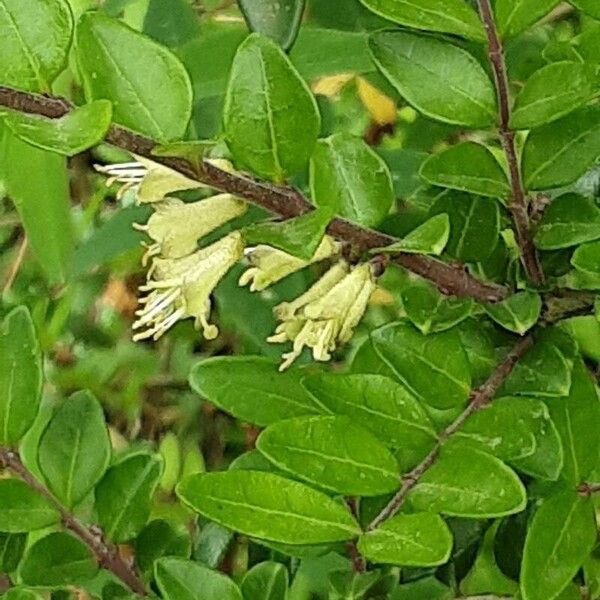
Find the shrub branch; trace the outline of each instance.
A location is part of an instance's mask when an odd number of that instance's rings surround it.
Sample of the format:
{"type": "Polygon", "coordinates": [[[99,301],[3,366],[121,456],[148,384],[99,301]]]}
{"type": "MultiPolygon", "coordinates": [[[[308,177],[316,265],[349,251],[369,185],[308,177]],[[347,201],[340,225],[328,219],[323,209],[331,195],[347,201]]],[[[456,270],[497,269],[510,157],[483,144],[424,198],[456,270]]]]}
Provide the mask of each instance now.
{"type": "Polygon", "coordinates": [[[477,0],[480,14],[487,35],[489,60],[493,71],[500,113],[499,122],[499,133],[509,169],[509,176],[512,198],[509,208],[515,226],[522,262],[528,277],[533,283],[539,286],[544,283],[544,275],[534,246],[528,209],[528,201],[523,182],[519,158],[516,147],[515,138],[515,133],[510,127],[510,120],[511,112],[508,78],[502,43],[496,25],[490,0],[477,0]]]}
{"type": "Polygon", "coordinates": [[[118,552],[117,548],[103,539],[102,532],[97,528],[89,528],[84,525],[56,499],[52,493],[36,479],[23,463],[20,456],[17,452],[4,448],[0,448],[0,467],[7,468],[11,471],[33,490],[48,501],[59,513],[64,527],[72,532],[87,545],[94,555],[100,567],[112,572],[118,578],[132,591],[141,596],[147,596],[147,591],[144,584],[137,574],[132,566],[128,565],[118,552]]]}
{"type": "Polygon", "coordinates": [[[423,476],[437,461],[442,448],[462,427],[471,415],[490,404],[506,378],[509,376],[516,364],[533,344],[533,335],[528,335],[520,340],[512,350],[498,366],[488,380],[481,386],[471,393],[469,403],[465,409],[439,436],[435,446],[429,454],[425,457],[421,463],[403,477],[401,488],[383,509],[367,527],[367,532],[375,529],[398,512],[404,503],[409,493],[419,482],[423,476]]]}
{"type": "MultiPolygon", "coordinates": [[[[268,210],[284,219],[296,217],[314,210],[314,206],[299,192],[291,187],[279,186],[238,173],[232,174],[219,169],[205,161],[197,166],[181,158],[156,157],[152,152],[157,144],[153,140],[113,124],[106,135],[106,141],[115,146],[165,165],[191,178],[224,192],[230,193],[268,210]]],[[[483,282],[471,276],[464,268],[448,264],[426,256],[416,254],[398,253],[392,258],[396,263],[410,271],[434,283],[442,293],[459,297],[469,297],[481,302],[497,302],[507,297],[507,290],[499,286],[483,282]]],[[[60,118],[71,110],[72,104],[58,97],[36,95],[6,87],[0,86],[0,106],[26,113],[40,115],[50,118],[60,118]]],[[[390,245],[398,240],[385,234],[361,227],[341,218],[335,218],[330,223],[327,230],[329,234],[361,251],[390,245]]]]}

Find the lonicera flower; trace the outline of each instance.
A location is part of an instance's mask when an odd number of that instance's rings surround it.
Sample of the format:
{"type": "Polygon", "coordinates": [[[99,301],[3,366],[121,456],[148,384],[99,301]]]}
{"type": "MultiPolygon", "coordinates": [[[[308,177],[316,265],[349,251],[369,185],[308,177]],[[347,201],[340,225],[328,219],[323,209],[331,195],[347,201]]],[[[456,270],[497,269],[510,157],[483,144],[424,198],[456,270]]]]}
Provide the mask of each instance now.
{"type": "Polygon", "coordinates": [[[194,317],[197,330],[201,328],[206,339],[214,339],[218,334],[218,328],[209,322],[211,307],[210,297],[215,287],[228,271],[243,256],[243,240],[241,234],[236,231],[224,237],[211,245],[183,258],[155,258],[148,274],[148,282],[139,290],[149,293],[139,301],[143,307],[135,313],[138,318],[133,325],[133,330],[141,330],[132,338],[137,341],[149,338],[158,339],[179,320],[194,317]]]}
{"type": "Polygon", "coordinates": [[[341,245],[331,237],[325,235],[311,260],[306,261],[266,245],[259,245],[247,253],[247,258],[251,265],[241,276],[239,282],[240,287],[250,284],[250,292],[261,291],[291,274],[309,265],[326,259],[338,253],[341,245]]]}
{"type": "MultiPolygon", "coordinates": [[[[108,176],[107,186],[117,183],[123,184],[116,195],[119,200],[127,190],[134,188],[136,192],[136,197],[139,204],[158,202],[175,192],[203,188],[207,186],[159,163],[134,154],[135,162],[106,165],[95,165],[96,170],[108,176]]],[[[225,171],[231,171],[232,166],[230,162],[224,159],[213,159],[207,161],[225,171]]]]}
{"type": "Polygon", "coordinates": [[[159,256],[166,258],[181,258],[195,251],[199,239],[207,235],[225,223],[243,214],[247,208],[246,203],[229,194],[219,194],[197,202],[187,203],[175,198],[167,198],[163,201],[154,205],[155,211],[144,225],[134,224],[135,229],[146,232],[155,243],[147,246],[147,251],[144,260],[144,265],[150,257],[159,256]]]}
{"type": "Polygon", "coordinates": [[[282,321],[268,341],[275,343],[293,342],[292,352],[283,354],[283,361],[280,367],[281,372],[289,367],[300,354],[305,346],[312,349],[314,359],[320,361],[328,361],[336,347],[350,340],[354,329],[364,314],[371,296],[376,287],[375,279],[370,263],[361,264],[350,271],[345,263],[338,263],[327,272],[314,286],[292,303],[285,303],[276,307],[275,313],[282,321]]]}

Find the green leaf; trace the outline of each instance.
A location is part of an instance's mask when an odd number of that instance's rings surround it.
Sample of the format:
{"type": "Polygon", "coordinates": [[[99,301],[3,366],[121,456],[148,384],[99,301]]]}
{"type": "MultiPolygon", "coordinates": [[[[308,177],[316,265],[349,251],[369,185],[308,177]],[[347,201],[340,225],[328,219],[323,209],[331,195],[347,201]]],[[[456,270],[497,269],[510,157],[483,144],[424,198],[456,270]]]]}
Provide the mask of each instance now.
{"type": "Polygon", "coordinates": [[[568,489],[558,492],[545,500],[535,514],[527,533],[521,572],[521,592],[524,600],[547,600],[557,597],[573,578],[581,567],[596,543],[596,526],[593,503],[590,499],[581,498],[574,490],[568,489]]]}
{"type": "Polygon", "coordinates": [[[539,400],[531,399],[506,397],[497,399],[490,405],[472,415],[456,435],[460,439],[468,442],[504,461],[516,460],[524,458],[533,454],[536,448],[536,434],[549,418],[546,406],[539,400]]]}
{"type": "Polygon", "coordinates": [[[457,192],[452,192],[441,195],[435,202],[430,211],[430,215],[444,213],[448,215],[450,222],[450,238],[446,247],[446,252],[458,260],[464,262],[479,262],[484,261],[491,256],[499,241],[500,225],[500,213],[498,203],[490,199],[472,196],[457,192]]]}
{"type": "Polygon", "coordinates": [[[488,304],[483,306],[486,313],[497,323],[509,331],[523,335],[536,324],[540,316],[542,307],[542,301],[540,295],[535,292],[524,291],[511,295],[504,301],[494,304],[488,304]]]}
{"type": "Polygon", "coordinates": [[[298,34],[305,6],[305,0],[238,0],[239,7],[250,30],[266,36],[274,40],[286,51],[291,48],[298,34]]]}
{"type": "Polygon", "coordinates": [[[400,252],[422,254],[428,254],[438,256],[442,253],[449,239],[450,233],[450,222],[447,214],[440,214],[430,218],[422,224],[410,232],[401,240],[388,246],[372,250],[372,254],[387,253],[395,253],[400,252]]]}
{"type": "Polygon", "coordinates": [[[178,485],[177,492],[182,501],[202,515],[227,527],[250,536],[278,542],[293,544],[314,544],[348,540],[359,534],[358,525],[345,507],[322,493],[302,484],[271,473],[248,471],[230,471],[195,475],[186,478],[178,485]]]}
{"type": "Polygon", "coordinates": [[[485,41],[485,34],[477,13],[462,0],[361,0],[362,4],[377,14],[398,24],[417,29],[454,34],[480,42],[485,41]]]}
{"type": "Polygon", "coordinates": [[[288,592],[289,578],[287,568],[278,562],[268,561],[256,565],[249,570],[244,577],[241,583],[241,588],[243,596],[245,600],[286,600],[288,592]]]}
{"type": "Polygon", "coordinates": [[[447,515],[470,518],[494,518],[523,511],[527,501],[525,488],[515,473],[498,459],[466,444],[454,443],[443,448],[437,461],[424,475],[409,494],[408,498],[415,508],[432,512],[439,512],[447,515]]]}
{"type": "Polygon", "coordinates": [[[585,12],[596,19],[600,19],[600,8],[595,0],[570,0],[571,4],[572,4],[579,9],[585,12]]]}
{"type": "Polygon", "coordinates": [[[486,146],[473,142],[465,142],[450,147],[436,154],[432,155],[422,163],[419,173],[422,179],[433,185],[455,189],[480,195],[506,199],[510,194],[510,187],[504,171],[494,156],[486,146]]]}
{"type": "Polygon", "coordinates": [[[0,118],[17,137],[34,146],[60,154],[68,156],[73,156],[96,145],[102,141],[110,126],[112,118],[112,104],[106,100],[99,100],[86,105],[74,108],[63,117],[56,119],[51,119],[40,116],[14,111],[0,111],[0,118]]]}
{"type": "Polygon", "coordinates": [[[577,350],[573,340],[565,333],[557,329],[544,329],[539,334],[533,347],[519,360],[506,380],[503,389],[504,393],[517,395],[551,397],[568,395],[571,385],[571,374],[573,363],[577,350]]]}
{"type": "Polygon", "coordinates": [[[430,419],[418,400],[403,386],[388,377],[376,374],[349,374],[319,373],[303,379],[302,384],[317,400],[321,405],[333,414],[346,416],[367,429],[388,446],[397,450],[397,454],[402,470],[408,470],[417,464],[434,446],[436,439],[436,434],[430,419]]]}
{"type": "Polygon", "coordinates": [[[110,459],[111,449],[102,409],[98,401],[88,392],[78,392],[62,404],[55,413],[40,438],[38,453],[38,463],[49,488],[60,501],[69,508],[78,504],[92,489],[104,474],[110,459]]]}
{"type": "Polygon", "coordinates": [[[369,431],[351,422],[347,417],[327,416],[305,417],[283,421],[271,425],[261,433],[256,442],[257,449],[280,469],[309,483],[328,491],[350,496],[376,496],[392,492],[399,487],[400,478],[398,464],[390,451],[369,431]]]}
{"type": "Polygon", "coordinates": [[[148,6],[143,25],[143,32],[163,45],[174,48],[178,47],[200,35],[200,20],[198,14],[187,0],[171,0],[167,2],[160,0],[149,0],[148,6]]]}
{"type": "Polygon", "coordinates": [[[530,26],[534,24],[551,11],[561,0],[496,0],[495,7],[495,13],[497,25],[500,33],[504,38],[513,37],[524,31],[530,26]]]}
{"type": "Polygon", "coordinates": [[[83,13],[77,27],[77,57],[87,100],[107,99],[113,101],[114,119],[120,124],[150,136],[160,141],[180,139],[184,136],[191,114],[192,92],[189,76],[181,63],[169,50],[118,21],[99,13],[83,13]]]}
{"type": "Polygon", "coordinates": [[[36,541],[29,549],[20,566],[19,573],[22,580],[25,584],[40,586],[52,586],[71,585],[79,581],[91,579],[98,572],[98,566],[95,559],[90,550],[83,542],[69,533],[63,532],[54,532],[36,541]]]}
{"type": "Polygon", "coordinates": [[[563,61],[548,65],[538,70],[528,79],[516,98],[510,122],[511,127],[517,129],[532,129],[556,120],[588,102],[596,92],[596,80],[594,67],[577,62],[563,61]]]}
{"type": "Polygon", "coordinates": [[[376,351],[403,384],[425,403],[435,408],[446,409],[464,405],[470,393],[471,379],[469,364],[465,351],[456,332],[452,330],[425,336],[406,323],[394,323],[373,331],[371,337],[376,351]]]}
{"type": "Polygon", "coordinates": [[[165,520],[157,519],[149,523],[140,533],[135,540],[134,545],[136,563],[142,573],[146,574],[150,573],[153,567],[155,560],[165,556],[175,556],[185,558],[189,557],[191,549],[191,543],[189,532],[183,527],[177,529],[165,520]]]}
{"type": "Polygon", "coordinates": [[[368,560],[377,563],[391,564],[408,567],[428,567],[437,566],[445,563],[449,560],[453,543],[452,535],[447,525],[439,515],[428,513],[418,513],[414,514],[399,514],[385,522],[379,527],[362,535],[358,542],[358,550],[368,560]]]}
{"type": "Polygon", "coordinates": [[[402,288],[400,292],[403,307],[407,317],[424,335],[449,329],[470,316],[475,303],[471,299],[447,297],[439,292],[433,285],[426,281],[414,279],[409,281],[402,288]]]}
{"type": "Polygon", "coordinates": [[[16,570],[22,558],[27,542],[27,534],[0,534],[0,573],[9,573],[16,570]]]}
{"type": "Polygon", "coordinates": [[[380,31],[370,36],[370,48],[376,65],[403,97],[425,115],[444,122],[476,128],[492,126],[497,120],[496,98],[493,86],[488,76],[477,60],[469,53],[455,45],[430,37],[399,31],[380,31]]]}
{"type": "Polygon", "coordinates": [[[36,148],[22,141],[6,131],[4,143],[4,156],[0,156],[0,167],[3,171],[4,181],[8,194],[14,202],[27,234],[28,241],[37,260],[51,284],[61,284],[66,280],[70,267],[74,243],[70,215],[70,205],[69,182],[65,158],[53,153],[36,148]],[[17,170],[14,165],[21,166],[17,170]]]}
{"type": "Polygon", "coordinates": [[[322,208],[292,219],[281,222],[264,222],[253,224],[245,228],[242,233],[245,240],[249,245],[260,244],[265,244],[307,261],[313,257],[324,236],[326,228],[333,215],[329,209],[322,208]]]}
{"type": "Polygon", "coordinates": [[[310,162],[310,183],[312,198],[317,206],[328,207],[336,214],[368,227],[378,225],[389,212],[394,199],[391,177],[388,168],[382,158],[378,155],[361,140],[351,135],[341,133],[319,141],[310,162]]]}
{"type": "Polygon", "coordinates": [[[600,106],[592,106],[582,108],[559,120],[534,130],[529,134],[523,150],[523,174],[527,190],[544,190],[568,185],[576,181],[588,171],[600,157],[600,106]]]}
{"type": "Polygon", "coordinates": [[[301,386],[303,371],[296,369],[291,369],[279,374],[276,362],[262,357],[240,356],[238,357],[216,357],[204,360],[193,367],[190,377],[190,384],[192,389],[218,407],[243,421],[261,426],[265,426],[280,420],[299,416],[314,415],[322,412],[311,397],[301,386]]]}
{"type": "Polygon", "coordinates": [[[547,404],[552,419],[558,430],[564,451],[564,465],[561,475],[567,482],[575,487],[583,482],[597,466],[600,449],[600,441],[597,432],[600,427],[600,404],[594,383],[583,362],[578,360],[573,368],[572,383],[568,396],[564,398],[552,398],[547,404]]]}
{"type": "Polygon", "coordinates": [[[221,600],[242,600],[242,595],[237,585],[228,577],[201,564],[179,558],[168,557],[157,560],[154,569],[156,582],[162,597],[166,600],[196,600],[200,598],[213,598],[221,600]]]}
{"type": "Polygon", "coordinates": [[[577,270],[594,275],[600,275],[600,241],[597,241],[584,244],[578,247],[575,251],[571,259],[571,263],[577,270]]]}
{"type": "Polygon", "coordinates": [[[0,39],[0,54],[2,61],[0,68],[0,81],[2,85],[12,86],[31,91],[51,92],[51,84],[65,67],[72,36],[73,20],[69,4],[64,0],[39,0],[35,2],[24,2],[20,0],[0,0],[0,30],[4,33],[0,39]]]}
{"type": "Polygon", "coordinates": [[[8,533],[21,533],[38,530],[54,524],[60,520],[60,516],[56,509],[46,500],[20,480],[14,479],[0,479],[0,531],[8,533]]]}
{"type": "Polygon", "coordinates": [[[583,315],[565,319],[560,322],[559,327],[565,330],[576,342],[582,356],[595,362],[600,362],[600,323],[595,315],[583,315]]]}
{"type": "Polygon", "coordinates": [[[159,456],[140,453],[128,456],[116,464],[110,467],[95,489],[95,505],[99,524],[103,529],[108,539],[118,543],[130,540],[140,532],[148,520],[152,496],[158,484],[161,475],[162,463],[159,456]]]}
{"type": "Polygon", "coordinates": [[[33,323],[27,307],[21,306],[12,310],[5,318],[0,327],[0,444],[7,446],[16,445],[33,424],[38,412],[42,388],[42,359],[33,323]]]}
{"type": "Polygon", "coordinates": [[[315,100],[306,84],[277,44],[268,38],[252,33],[238,48],[231,70],[224,112],[224,122],[226,141],[238,165],[251,171],[258,175],[279,182],[301,170],[308,161],[315,145],[320,126],[320,118],[315,100]]]}
{"type": "Polygon", "coordinates": [[[19,587],[11,588],[2,596],[3,600],[45,600],[43,596],[35,591],[19,587]]]}
{"type": "Polygon", "coordinates": [[[575,194],[566,194],[555,199],[545,211],[534,238],[537,247],[543,250],[553,250],[573,246],[600,238],[600,210],[591,199],[575,194]]]}

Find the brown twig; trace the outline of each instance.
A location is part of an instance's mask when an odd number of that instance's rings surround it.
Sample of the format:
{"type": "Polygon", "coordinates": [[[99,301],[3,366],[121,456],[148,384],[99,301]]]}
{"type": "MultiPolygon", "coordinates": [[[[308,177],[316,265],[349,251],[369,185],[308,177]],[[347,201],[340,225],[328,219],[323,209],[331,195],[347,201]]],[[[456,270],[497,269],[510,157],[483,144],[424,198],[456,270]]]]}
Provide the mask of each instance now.
{"type": "Polygon", "coordinates": [[[116,547],[104,540],[100,531],[95,528],[89,528],[85,526],[59,502],[47,488],[39,482],[25,466],[17,452],[4,448],[0,448],[0,467],[8,468],[33,490],[46,499],[60,515],[63,525],[85,543],[93,553],[99,565],[103,568],[110,571],[135,593],[141,596],[146,596],[147,592],[144,584],[135,572],[120,556],[116,547]]]}
{"type": "MultiPolygon", "coordinates": [[[[360,553],[357,546],[356,540],[350,540],[345,544],[352,564],[353,572],[358,574],[366,572],[366,564],[364,558],[360,553]]],[[[346,504],[349,511],[356,520],[359,521],[359,508],[357,498],[353,497],[346,498],[346,504]]]]}
{"type": "Polygon", "coordinates": [[[491,402],[504,381],[512,371],[516,364],[533,344],[533,337],[529,335],[520,340],[502,362],[498,366],[490,377],[483,385],[472,392],[469,403],[465,409],[439,436],[435,446],[420,464],[403,477],[403,482],[400,489],[383,509],[367,527],[367,532],[375,529],[388,519],[392,517],[399,511],[411,490],[417,485],[424,474],[436,463],[441,449],[462,427],[470,416],[491,402]]]}
{"type": "MultiPolygon", "coordinates": [[[[222,191],[230,193],[253,203],[285,219],[296,217],[314,210],[314,206],[301,193],[290,187],[278,186],[237,173],[228,173],[206,162],[197,168],[184,159],[153,156],[152,152],[156,145],[153,140],[118,126],[112,126],[105,139],[108,143],[165,165],[195,180],[222,191]]],[[[464,269],[455,267],[429,257],[415,254],[399,253],[393,257],[397,264],[433,282],[442,293],[459,297],[469,297],[481,302],[497,302],[507,297],[507,290],[496,285],[482,282],[468,274],[464,269]]],[[[30,114],[36,114],[51,118],[59,118],[71,110],[71,104],[62,98],[37,95],[0,86],[0,106],[30,114]]],[[[327,228],[329,234],[363,251],[392,244],[396,239],[382,233],[360,227],[341,218],[334,218],[327,228]]]]}
{"type": "Polygon", "coordinates": [[[510,99],[508,79],[502,44],[496,25],[490,0],[477,0],[480,14],[487,35],[489,60],[493,71],[498,100],[500,116],[499,121],[499,133],[509,169],[509,177],[512,194],[512,200],[509,207],[515,226],[522,262],[528,277],[535,285],[543,285],[544,277],[537,255],[532,236],[528,211],[528,202],[523,183],[519,157],[517,152],[515,140],[515,133],[510,127],[510,99]]]}
{"type": "Polygon", "coordinates": [[[577,488],[577,493],[583,497],[590,497],[593,495],[600,493],[600,483],[581,483],[577,488]]]}
{"type": "Polygon", "coordinates": [[[25,257],[28,246],[28,241],[26,235],[23,236],[14,259],[8,271],[2,290],[2,295],[8,292],[12,286],[16,278],[25,257]]]}

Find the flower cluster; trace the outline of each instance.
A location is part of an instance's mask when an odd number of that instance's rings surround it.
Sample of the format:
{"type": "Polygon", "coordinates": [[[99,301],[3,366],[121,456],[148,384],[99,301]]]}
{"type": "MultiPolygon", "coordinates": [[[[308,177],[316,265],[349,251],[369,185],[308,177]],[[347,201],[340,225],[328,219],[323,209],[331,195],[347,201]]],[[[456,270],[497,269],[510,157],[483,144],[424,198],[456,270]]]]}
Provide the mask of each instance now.
{"type": "MultiPolygon", "coordinates": [[[[151,203],[154,211],[146,223],[135,227],[148,235],[151,241],[145,244],[144,266],[149,265],[146,283],[140,287],[142,295],[134,324],[134,340],[158,339],[180,320],[191,318],[206,339],[215,339],[219,330],[210,321],[212,291],[229,270],[245,256],[250,265],[238,281],[241,286],[249,285],[251,292],[262,290],[310,264],[333,259],[335,264],[308,290],[295,300],[276,306],[275,314],[280,323],[268,341],[275,343],[292,342],[292,351],[283,354],[282,370],[290,366],[306,347],[311,348],[315,360],[328,361],[336,347],[350,340],[352,333],[365,311],[376,284],[371,266],[365,263],[352,268],[343,260],[339,260],[341,245],[329,236],[325,235],[311,260],[303,260],[278,249],[263,245],[245,250],[241,231],[230,233],[208,246],[199,249],[199,241],[226,223],[242,215],[247,207],[245,202],[229,194],[217,194],[191,204],[169,195],[206,186],[162,165],[137,156],[136,162],[97,167],[98,171],[108,176],[107,185],[120,182],[119,197],[127,190],[134,190],[138,204],[151,203]]],[[[219,160],[213,164],[230,172],[233,168],[227,161],[219,160]]]]}

